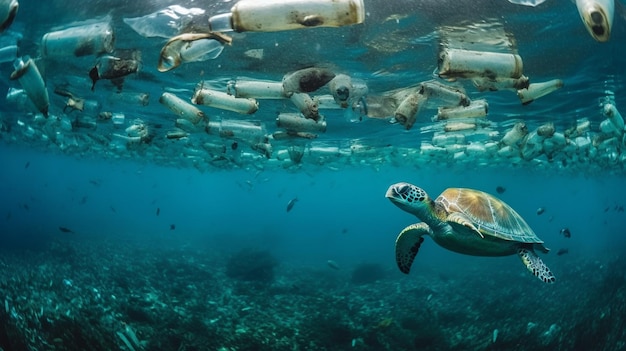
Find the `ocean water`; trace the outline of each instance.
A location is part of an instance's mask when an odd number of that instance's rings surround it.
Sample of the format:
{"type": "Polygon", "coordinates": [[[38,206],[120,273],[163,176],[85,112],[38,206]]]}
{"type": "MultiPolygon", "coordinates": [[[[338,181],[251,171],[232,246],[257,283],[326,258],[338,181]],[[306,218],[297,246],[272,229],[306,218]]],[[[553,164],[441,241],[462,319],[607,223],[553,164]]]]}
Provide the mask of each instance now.
{"type": "MultiPolygon", "coordinates": [[[[183,1],[95,2],[57,1],[21,1],[14,23],[0,35],[2,46],[18,45],[20,54],[32,57],[45,82],[50,104],[47,118],[25,95],[22,82],[10,79],[13,59],[0,64],[0,127],[0,350],[480,350],[621,350],[626,348],[626,238],[624,170],[626,162],[624,131],[608,125],[607,105],[625,112],[626,16],[623,0],[616,0],[610,39],[602,44],[588,34],[573,2],[550,0],[533,8],[502,1],[367,1],[364,23],[336,28],[315,28],[277,32],[226,33],[234,39],[216,58],[184,64],[168,72],[157,71],[159,54],[169,37],[144,37],[125,22],[174,5],[205,10],[193,20],[201,32],[207,17],[229,11],[235,2],[183,1]],[[403,181],[418,185],[434,198],[449,187],[473,188],[493,194],[514,208],[551,250],[538,255],[556,276],[555,284],[546,284],[532,276],[516,256],[482,257],[454,254],[426,237],[408,275],[398,271],[393,244],[400,230],[420,220],[389,202],[384,193],[391,184],[403,181]],[[197,85],[225,92],[230,81],[261,80],[280,82],[286,74],[312,66],[351,76],[354,85],[367,84],[368,115],[360,115],[355,99],[348,108],[319,108],[327,130],[298,135],[275,124],[279,113],[299,113],[290,99],[258,100],[259,110],[249,115],[206,106],[196,106],[206,115],[199,124],[182,121],[158,100],[167,91],[189,103],[197,85]],[[561,79],[563,87],[524,105],[515,90],[479,91],[470,78],[446,79],[439,77],[438,54],[448,48],[519,55],[531,84],[561,79]],[[44,34],[80,25],[109,22],[115,32],[115,55],[122,56],[122,49],[140,50],[139,69],[118,82],[102,78],[93,86],[88,72],[109,54],[44,56],[44,34]],[[471,101],[487,100],[488,115],[459,121],[473,126],[456,132],[450,123],[433,118],[446,103],[431,97],[408,129],[394,117],[400,101],[390,99],[394,92],[403,97],[430,79],[464,92],[471,101]],[[540,126],[553,125],[554,131],[534,148],[527,135],[509,144],[506,133],[521,121],[531,135],[540,126]],[[248,123],[230,135],[210,129],[223,122],[248,123]],[[374,116],[374,105],[386,97],[390,102],[383,116],[374,116]],[[86,101],[84,109],[66,108],[69,99],[86,101]],[[549,149],[550,142],[562,136],[565,144],[549,149]],[[135,139],[137,130],[149,130],[149,137],[135,139]],[[185,134],[180,138],[167,138],[173,132],[185,134]]],[[[332,93],[326,85],[308,94],[315,98],[332,93]]],[[[180,29],[170,27],[166,32],[173,37],[180,29]]]]}

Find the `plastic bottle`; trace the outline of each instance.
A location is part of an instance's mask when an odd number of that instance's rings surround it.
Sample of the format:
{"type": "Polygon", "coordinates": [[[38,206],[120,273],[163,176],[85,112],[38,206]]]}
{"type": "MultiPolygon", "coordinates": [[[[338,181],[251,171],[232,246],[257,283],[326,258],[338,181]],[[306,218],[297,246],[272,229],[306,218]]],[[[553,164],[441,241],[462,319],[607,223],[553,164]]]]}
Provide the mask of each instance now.
{"type": "Polygon", "coordinates": [[[364,21],[365,15],[363,0],[267,0],[263,1],[251,0],[242,0],[233,6],[230,13],[214,16],[209,19],[211,30],[220,32],[229,31],[243,32],[247,31],[260,32],[271,32],[314,27],[337,27],[361,23],[364,21]]]}

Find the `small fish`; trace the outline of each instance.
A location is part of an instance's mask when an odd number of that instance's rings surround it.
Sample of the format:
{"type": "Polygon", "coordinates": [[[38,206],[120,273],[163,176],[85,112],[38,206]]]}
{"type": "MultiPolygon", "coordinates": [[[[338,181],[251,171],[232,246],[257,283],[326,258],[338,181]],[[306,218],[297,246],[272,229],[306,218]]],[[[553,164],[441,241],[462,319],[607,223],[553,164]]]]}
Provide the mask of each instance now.
{"type": "Polygon", "coordinates": [[[287,212],[291,211],[295,204],[298,200],[297,196],[288,202],[286,210],[287,212]]]}
{"type": "Polygon", "coordinates": [[[157,208],[156,212],[156,216],[159,216],[160,214],[160,208],[157,208]]]}
{"type": "Polygon", "coordinates": [[[87,201],[88,197],[87,196],[83,196],[80,202],[81,205],[84,205],[87,201]]]}
{"type": "Polygon", "coordinates": [[[176,229],[176,225],[174,224],[170,224],[170,230],[175,230],[176,229]]]}
{"type": "Polygon", "coordinates": [[[340,269],[340,267],[336,262],[332,260],[328,260],[327,263],[328,266],[333,269],[338,270],[340,269]]]}
{"type": "Polygon", "coordinates": [[[536,215],[540,215],[543,214],[545,212],[545,208],[541,207],[539,207],[536,212],[538,214],[536,215]]]}
{"type": "Polygon", "coordinates": [[[570,238],[571,236],[570,230],[568,228],[564,228],[560,230],[560,234],[564,236],[566,238],[570,238]]]}
{"type": "Polygon", "coordinates": [[[343,228],[341,232],[343,234],[347,234],[348,232],[348,228],[343,228]]]}
{"type": "Polygon", "coordinates": [[[30,164],[30,163],[31,162],[27,161],[24,168],[26,169],[29,168],[30,164]]]}
{"type": "Polygon", "coordinates": [[[58,229],[62,232],[65,233],[75,233],[75,232],[68,228],[60,226],[58,229]]]}
{"type": "Polygon", "coordinates": [[[89,180],[89,183],[97,187],[99,187],[101,185],[99,181],[97,180],[89,180]]]}
{"type": "Polygon", "coordinates": [[[624,212],[624,207],[621,205],[620,205],[617,210],[617,212],[624,212]]]}
{"type": "Polygon", "coordinates": [[[562,248],[557,252],[557,256],[560,256],[564,254],[566,254],[570,251],[566,248],[562,248]]]}
{"type": "Polygon", "coordinates": [[[604,212],[608,212],[610,208],[611,207],[606,207],[604,210],[604,212]]]}
{"type": "Polygon", "coordinates": [[[501,186],[497,186],[496,188],[496,192],[499,194],[503,194],[506,190],[506,188],[501,186]]]}
{"type": "Polygon", "coordinates": [[[114,213],[116,213],[116,209],[112,206],[110,206],[110,210],[114,213]]]}
{"type": "Polygon", "coordinates": [[[25,203],[22,205],[23,208],[28,211],[30,209],[28,205],[25,203]]]}
{"type": "Polygon", "coordinates": [[[231,145],[231,149],[233,150],[237,150],[238,146],[238,144],[235,140],[231,145]]]}

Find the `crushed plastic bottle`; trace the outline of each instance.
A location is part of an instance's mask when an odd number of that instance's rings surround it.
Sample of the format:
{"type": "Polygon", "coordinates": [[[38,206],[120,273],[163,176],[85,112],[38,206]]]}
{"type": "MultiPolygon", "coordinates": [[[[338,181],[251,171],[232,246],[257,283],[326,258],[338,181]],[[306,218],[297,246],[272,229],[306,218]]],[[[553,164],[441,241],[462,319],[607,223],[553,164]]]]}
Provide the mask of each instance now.
{"type": "Polygon", "coordinates": [[[180,30],[184,28],[186,24],[192,21],[194,16],[204,15],[205,11],[199,8],[187,8],[177,5],[173,5],[166,8],[150,14],[141,17],[129,18],[124,18],[124,22],[140,35],[146,37],[156,37],[169,38],[179,34],[180,30]]]}

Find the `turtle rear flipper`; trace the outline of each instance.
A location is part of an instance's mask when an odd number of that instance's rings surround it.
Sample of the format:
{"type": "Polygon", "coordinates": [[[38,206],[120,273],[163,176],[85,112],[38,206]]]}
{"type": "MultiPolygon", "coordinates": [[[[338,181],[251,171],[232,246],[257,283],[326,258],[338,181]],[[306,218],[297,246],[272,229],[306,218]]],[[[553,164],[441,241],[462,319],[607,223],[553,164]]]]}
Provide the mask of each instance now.
{"type": "Polygon", "coordinates": [[[416,224],[412,224],[401,231],[396,240],[395,247],[397,265],[401,272],[408,274],[410,270],[415,257],[424,239],[423,236],[430,234],[430,229],[426,223],[418,223],[416,224]]]}
{"type": "Polygon", "coordinates": [[[534,251],[525,248],[521,248],[518,250],[518,254],[522,261],[529,271],[539,279],[546,283],[555,283],[555,278],[553,274],[549,268],[545,264],[537,255],[534,251]]]}

